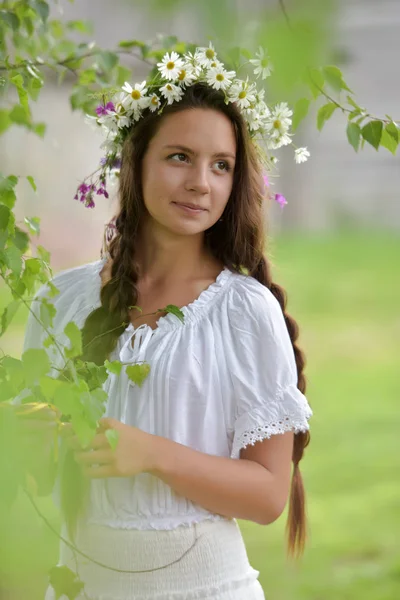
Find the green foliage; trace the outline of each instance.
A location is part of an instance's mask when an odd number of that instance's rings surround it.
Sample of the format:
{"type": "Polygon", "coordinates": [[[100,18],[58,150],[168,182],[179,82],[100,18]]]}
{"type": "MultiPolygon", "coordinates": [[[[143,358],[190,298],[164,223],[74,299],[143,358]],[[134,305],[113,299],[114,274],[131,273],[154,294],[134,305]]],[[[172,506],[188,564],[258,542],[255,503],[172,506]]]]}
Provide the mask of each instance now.
{"type": "MultiPolygon", "coordinates": [[[[22,402],[44,402],[60,409],[62,421],[69,421],[82,444],[86,446],[96,433],[99,419],[104,415],[107,397],[103,387],[108,375],[119,377],[124,369],[128,379],[141,387],[151,371],[148,364],[125,365],[118,361],[106,361],[101,365],[82,361],[82,333],[74,322],[68,323],[59,339],[53,330],[57,315],[53,301],[59,291],[51,280],[50,255],[43,246],[31,247],[31,237],[40,235],[40,218],[25,217],[21,226],[16,221],[14,210],[21,176],[0,174],[0,277],[10,293],[10,300],[0,316],[0,336],[7,332],[21,306],[29,307],[38,287],[45,285],[45,290],[30,308],[32,322],[43,330],[42,348],[26,350],[20,359],[5,355],[0,357],[0,403],[7,403],[22,392],[26,392],[22,402]],[[55,354],[61,364],[61,368],[53,364],[55,354]]],[[[74,78],[69,100],[72,110],[93,113],[96,106],[132,77],[131,71],[120,60],[127,55],[147,64],[154,75],[157,63],[166,52],[194,50],[194,46],[172,35],[159,36],[153,43],[136,40],[121,40],[115,49],[105,49],[91,39],[93,28],[90,22],[78,20],[63,21],[50,18],[49,2],[42,0],[19,0],[5,3],[0,12],[0,83],[9,104],[0,109],[0,135],[13,127],[22,127],[43,138],[46,132],[46,122],[33,122],[32,103],[37,101],[46,83],[47,72],[52,71],[60,84],[67,73],[74,78]]],[[[393,117],[376,118],[358,104],[340,69],[332,65],[317,67],[314,63],[321,41],[321,32],[313,23],[309,24],[300,9],[290,33],[285,23],[277,23],[270,19],[261,20],[259,42],[271,49],[275,70],[281,74],[280,90],[292,90],[293,82],[301,83],[302,89],[294,107],[293,130],[308,116],[313,102],[320,103],[317,112],[317,127],[320,132],[337,109],[347,117],[346,133],[348,141],[356,152],[366,141],[377,150],[382,146],[395,155],[400,140],[399,127],[393,117]]],[[[230,34],[239,29],[232,11],[227,10],[227,1],[215,3],[208,0],[202,4],[203,17],[212,21],[218,31],[229,23],[230,34]]],[[[66,568],[54,568],[50,576],[58,598],[64,594],[73,600],[83,586],[66,568]]],[[[240,41],[232,49],[220,35],[223,54],[235,68],[244,58],[247,62],[253,54],[240,41]]],[[[0,473],[13,492],[24,482],[22,471],[2,468],[0,473]]],[[[159,311],[171,313],[183,323],[185,315],[177,306],[169,305],[159,311]]],[[[119,435],[113,430],[107,430],[106,434],[112,449],[116,447],[119,435]]],[[[3,410],[0,416],[0,426],[8,427],[10,412],[3,410]]],[[[181,0],[161,2],[162,8],[181,6],[181,0]]],[[[26,179],[34,192],[38,190],[34,177],[29,174],[26,179]]]]}

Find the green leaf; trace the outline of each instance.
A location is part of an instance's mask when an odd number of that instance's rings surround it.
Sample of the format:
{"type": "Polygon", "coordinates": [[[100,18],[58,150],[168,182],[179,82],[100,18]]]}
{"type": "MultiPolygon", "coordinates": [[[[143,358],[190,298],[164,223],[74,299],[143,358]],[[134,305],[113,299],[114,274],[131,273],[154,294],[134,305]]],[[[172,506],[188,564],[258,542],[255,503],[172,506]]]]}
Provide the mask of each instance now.
{"type": "Polygon", "coordinates": [[[7,266],[11,269],[16,276],[19,277],[21,273],[22,269],[22,260],[21,251],[17,248],[15,246],[11,246],[4,251],[7,266]]]}
{"type": "Polygon", "coordinates": [[[319,131],[321,131],[326,121],[331,117],[334,112],[338,107],[337,104],[331,102],[324,105],[318,110],[317,117],[317,127],[319,131]]]}
{"type": "Polygon", "coordinates": [[[130,80],[132,74],[131,70],[121,65],[117,65],[117,71],[116,82],[118,86],[122,86],[125,82],[130,80]]]}
{"type": "Polygon", "coordinates": [[[30,113],[21,105],[16,104],[9,113],[9,117],[12,122],[16,124],[26,126],[30,128],[31,124],[31,120],[30,113]]]}
{"type": "Polygon", "coordinates": [[[168,313],[171,313],[178,317],[181,322],[184,322],[184,314],[181,310],[180,308],[175,305],[168,305],[163,309],[159,309],[168,313]]]}
{"type": "Polygon", "coordinates": [[[9,116],[9,112],[8,110],[0,109],[0,135],[4,133],[10,126],[12,122],[9,116]]]}
{"type": "Polygon", "coordinates": [[[82,336],[81,331],[75,322],[70,321],[64,329],[64,333],[66,334],[69,339],[71,343],[71,348],[65,350],[65,353],[68,358],[71,358],[82,354],[82,336]]]}
{"type": "Polygon", "coordinates": [[[2,20],[7,26],[12,28],[15,32],[20,26],[20,20],[15,12],[16,11],[0,10],[0,20],[2,20]]]}
{"type": "Polygon", "coordinates": [[[28,94],[24,86],[24,82],[23,78],[21,74],[18,74],[10,78],[10,82],[14,84],[17,90],[21,106],[23,107],[28,115],[30,114],[29,107],[29,101],[28,94]]]}
{"type": "Polygon", "coordinates": [[[1,327],[0,336],[2,336],[7,329],[19,308],[21,303],[18,301],[12,301],[5,309],[2,315],[1,320],[1,327]]]}
{"type": "Polygon", "coordinates": [[[117,446],[119,438],[119,432],[114,429],[108,429],[104,432],[113,451],[114,450],[115,450],[117,446]]]}
{"type": "MultiPolygon", "coordinates": [[[[49,264],[50,262],[50,254],[43,246],[39,245],[38,247],[37,245],[37,250],[38,256],[44,263],[49,264]]],[[[52,297],[51,294],[50,297],[52,297]]],[[[49,284],[50,286],[50,281],[49,284]]]]}
{"type": "Polygon", "coordinates": [[[0,202],[4,205],[11,209],[14,207],[16,200],[16,195],[14,191],[10,189],[11,190],[5,190],[1,192],[0,193],[0,202]]]}
{"type": "Polygon", "coordinates": [[[385,126],[385,131],[397,142],[399,142],[400,138],[400,133],[399,129],[395,123],[391,122],[385,126]]]}
{"type": "MultiPolygon", "coordinates": [[[[28,174],[27,179],[31,186],[34,191],[37,191],[37,187],[34,178],[28,174]]],[[[38,221],[40,221],[39,218],[38,221]]]]}
{"type": "Polygon", "coordinates": [[[98,57],[100,66],[107,71],[112,69],[118,64],[119,60],[119,59],[118,55],[112,52],[108,51],[102,51],[97,55],[98,57]]]}
{"type": "Polygon", "coordinates": [[[26,252],[29,246],[30,240],[28,235],[17,227],[15,231],[15,234],[13,239],[12,242],[16,247],[20,249],[22,253],[26,252]]]}
{"type": "Polygon", "coordinates": [[[49,14],[49,8],[48,3],[43,0],[31,0],[31,2],[32,6],[39,15],[43,22],[46,22],[48,18],[49,14]]]}
{"type": "Polygon", "coordinates": [[[378,150],[380,143],[382,135],[383,125],[381,121],[374,120],[376,121],[371,121],[364,126],[361,131],[363,139],[373,146],[377,150],[378,150]]]}
{"type": "Polygon", "coordinates": [[[292,122],[292,130],[295,131],[302,120],[307,116],[310,104],[310,100],[307,98],[300,98],[296,103],[294,108],[294,112],[292,122]]]}
{"type": "Polygon", "coordinates": [[[56,314],[56,309],[54,305],[45,298],[42,298],[40,305],[40,319],[43,324],[45,328],[53,327],[53,321],[56,314]]]}
{"type": "Polygon", "coordinates": [[[25,381],[27,385],[31,385],[40,379],[42,376],[47,375],[51,367],[48,355],[44,349],[27,349],[22,355],[22,359],[25,381]]]}
{"type": "Polygon", "coordinates": [[[32,217],[30,218],[26,217],[25,216],[24,221],[28,226],[31,232],[35,235],[39,235],[40,233],[40,218],[36,217],[32,217]]]}
{"type": "Polygon", "coordinates": [[[348,102],[354,109],[359,110],[361,111],[362,109],[361,108],[354,100],[350,95],[347,95],[346,97],[348,102]]]}
{"type": "Polygon", "coordinates": [[[357,124],[349,122],[346,131],[348,140],[356,152],[357,152],[359,147],[361,135],[361,128],[357,124]]]}
{"type": "Polygon", "coordinates": [[[50,583],[55,592],[55,598],[58,600],[63,596],[71,600],[75,600],[84,587],[84,583],[80,580],[78,575],[66,566],[55,566],[49,571],[50,577],[50,583]]]}
{"type": "Polygon", "coordinates": [[[66,384],[65,383],[57,379],[47,376],[42,376],[39,381],[39,385],[42,392],[45,397],[49,402],[53,402],[54,397],[57,389],[66,384]]]}
{"type": "Polygon", "coordinates": [[[11,212],[8,206],[2,205],[0,205],[0,230],[4,231],[8,229],[8,225],[10,217],[11,212]]]}
{"type": "Polygon", "coordinates": [[[135,40],[123,40],[119,42],[118,46],[121,48],[125,48],[140,47],[140,48],[145,46],[145,44],[143,41],[135,40]]]}
{"type": "Polygon", "coordinates": [[[93,24],[91,21],[73,20],[72,21],[68,21],[66,25],[69,30],[76,31],[83,34],[92,34],[93,32],[93,24]]]}
{"type": "Polygon", "coordinates": [[[18,183],[19,179],[20,178],[14,175],[10,175],[7,177],[2,176],[4,175],[0,175],[0,193],[4,190],[12,190],[18,183]]]}
{"type": "Polygon", "coordinates": [[[313,68],[308,70],[306,78],[306,82],[309,86],[312,94],[315,99],[321,94],[324,87],[325,81],[324,76],[319,69],[313,68]]]}
{"type": "Polygon", "coordinates": [[[110,373],[112,373],[119,376],[121,372],[122,368],[122,363],[119,361],[115,361],[109,362],[111,361],[106,360],[104,364],[104,365],[110,373]]]}
{"type": "Polygon", "coordinates": [[[360,109],[355,109],[349,113],[348,119],[351,120],[360,115],[361,113],[362,115],[362,110],[360,109]]]}
{"type": "Polygon", "coordinates": [[[47,125],[43,122],[41,122],[33,125],[32,130],[35,133],[40,137],[43,138],[45,134],[47,125]]]}
{"type": "Polygon", "coordinates": [[[393,155],[395,155],[397,150],[398,144],[398,140],[397,142],[391,134],[387,132],[386,127],[384,128],[382,132],[382,136],[380,141],[380,145],[384,147],[390,151],[393,155]]]}
{"type": "Polygon", "coordinates": [[[144,364],[137,364],[126,367],[126,373],[130,380],[132,381],[140,387],[141,387],[144,381],[147,377],[150,371],[150,365],[146,363],[144,364]]]}
{"type": "Polygon", "coordinates": [[[335,66],[327,66],[323,68],[323,72],[325,76],[326,81],[334,90],[339,91],[343,89],[353,93],[351,89],[347,85],[343,79],[343,75],[339,68],[335,66]]]}

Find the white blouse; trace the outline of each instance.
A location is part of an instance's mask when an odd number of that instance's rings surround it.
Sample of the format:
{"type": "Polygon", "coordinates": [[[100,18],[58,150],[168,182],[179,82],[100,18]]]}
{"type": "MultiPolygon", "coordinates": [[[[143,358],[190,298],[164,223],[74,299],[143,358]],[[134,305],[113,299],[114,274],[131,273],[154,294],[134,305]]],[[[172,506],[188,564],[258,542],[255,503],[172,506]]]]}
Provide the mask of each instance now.
{"type": "MultiPolygon", "coordinates": [[[[213,283],[192,303],[182,308],[184,322],[171,313],[158,319],[156,330],[145,324],[135,328],[131,323],[120,337],[110,359],[130,363],[145,361],[150,365],[150,372],[141,387],[134,384],[122,369],[120,376],[111,373],[103,386],[108,395],[105,416],[111,417],[155,435],[165,437],[204,453],[238,459],[242,448],[276,434],[291,431],[297,432],[309,429],[308,419],[313,415],[306,398],[297,387],[297,372],[293,349],[279,303],[269,289],[250,276],[236,273],[224,268],[213,283]]],[[[226,517],[215,514],[179,495],[163,481],[147,472],[133,477],[92,480],[88,521],[117,528],[150,529],[170,529],[206,519],[220,520],[226,517]]],[[[52,280],[61,293],[50,300],[57,310],[53,331],[62,345],[69,343],[63,331],[68,321],[74,321],[81,329],[88,314],[100,305],[101,271],[104,259],[58,273],[52,280]]],[[[41,347],[46,335],[30,314],[26,332],[24,349],[41,347]]],[[[61,367],[59,354],[48,349],[52,364],[61,367]]],[[[48,289],[44,284],[35,299],[45,297],[48,289]]],[[[33,301],[32,310],[39,310],[39,302],[33,301]]]]}

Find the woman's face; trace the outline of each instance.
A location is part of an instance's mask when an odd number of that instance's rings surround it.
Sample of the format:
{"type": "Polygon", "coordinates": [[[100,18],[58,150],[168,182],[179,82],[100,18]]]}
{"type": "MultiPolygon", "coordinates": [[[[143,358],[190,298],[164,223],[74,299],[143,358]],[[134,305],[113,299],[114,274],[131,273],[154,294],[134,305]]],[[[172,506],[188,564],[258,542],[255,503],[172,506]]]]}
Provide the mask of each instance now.
{"type": "Polygon", "coordinates": [[[228,118],[221,113],[210,109],[185,109],[164,118],[156,134],[151,140],[143,160],[142,171],[142,185],[144,202],[153,223],[179,235],[192,235],[207,230],[220,218],[231,194],[236,151],[236,144],[233,126],[228,118]],[[202,211],[191,211],[179,206],[184,204],[199,205],[202,211]]]}

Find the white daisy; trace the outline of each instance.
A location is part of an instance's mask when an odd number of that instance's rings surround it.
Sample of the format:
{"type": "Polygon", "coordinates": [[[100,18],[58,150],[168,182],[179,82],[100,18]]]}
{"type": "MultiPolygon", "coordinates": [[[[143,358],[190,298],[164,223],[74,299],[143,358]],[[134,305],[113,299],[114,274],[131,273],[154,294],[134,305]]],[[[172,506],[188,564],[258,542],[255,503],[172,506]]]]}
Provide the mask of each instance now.
{"type": "Polygon", "coordinates": [[[183,94],[182,88],[172,83],[168,83],[161,87],[160,91],[164,97],[168,100],[168,105],[172,104],[175,101],[179,102],[183,94]]]}
{"type": "Polygon", "coordinates": [[[195,57],[198,62],[203,68],[210,67],[212,62],[216,61],[217,54],[211,42],[210,42],[208,47],[198,48],[195,53],[195,57]]]}
{"type": "Polygon", "coordinates": [[[255,84],[248,84],[248,80],[244,81],[240,80],[235,80],[228,92],[231,101],[236,103],[240,109],[249,108],[251,104],[255,104],[256,100],[256,93],[255,84]]]}
{"type": "Polygon", "coordinates": [[[112,154],[117,152],[118,150],[119,144],[115,140],[117,133],[111,132],[110,132],[107,138],[103,142],[100,147],[100,148],[105,150],[106,154],[112,154]]]}
{"type": "Polygon", "coordinates": [[[291,138],[289,134],[281,134],[280,136],[279,132],[277,135],[272,135],[272,136],[267,142],[267,147],[270,149],[278,149],[283,146],[291,144],[292,142],[291,138]]]}
{"type": "Polygon", "coordinates": [[[98,122],[98,118],[99,117],[86,114],[84,118],[84,122],[88,125],[90,126],[90,127],[93,131],[97,131],[98,129],[99,124],[98,122]]]}
{"type": "Polygon", "coordinates": [[[192,52],[187,52],[184,56],[185,62],[191,65],[194,75],[195,73],[196,78],[199,77],[202,71],[202,67],[199,63],[196,56],[191,53],[192,52]]]}
{"type": "Polygon", "coordinates": [[[158,94],[153,94],[150,98],[149,108],[151,112],[153,112],[157,110],[160,106],[160,103],[161,105],[160,98],[156,95],[158,94]]]}
{"type": "Polygon", "coordinates": [[[184,88],[191,85],[193,81],[197,79],[194,69],[190,63],[186,63],[179,72],[178,76],[176,80],[178,84],[184,88]]]}
{"type": "MultiPolygon", "coordinates": [[[[280,103],[273,109],[270,115],[266,120],[265,125],[265,129],[269,134],[272,139],[276,141],[281,138],[286,140],[285,136],[290,128],[292,122],[291,117],[293,113],[288,107],[287,103],[280,103]]],[[[284,142],[279,145],[286,145],[284,142]]]]}
{"type": "Polygon", "coordinates": [[[209,85],[215,89],[220,90],[218,89],[226,90],[230,86],[232,82],[232,78],[236,75],[235,71],[227,71],[222,67],[217,67],[215,68],[211,68],[207,71],[206,78],[209,85]]]}
{"type": "Polygon", "coordinates": [[[144,80],[141,84],[137,83],[135,84],[134,89],[127,81],[121,89],[127,93],[127,95],[123,101],[121,102],[125,109],[137,111],[140,110],[148,105],[148,99],[145,95],[147,91],[146,82],[144,80]]]}
{"type": "Polygon", "coordinates": [[[295,162],[298,164],[305,162],[306,162],[310,155],[309,150],[308,152],[307,147],[302,147],[304,148],[298,148],[295,150],[294,157],[295,162]]]}
{"type": "Polygon", "coordinates": [[[260,115],[256,109],[252,109],[248,108],[250,109],[245,109],[243,110],[243,114],[250,130],[252,131],[256,131],[260,129],[262,125],[262,121],[260,117],[260,115]]]}
{"type": "Polygon", "coordinates": [[[175,51],[170,52],[165,54],[161,62],[157,63],[158,69],[162,75],[164,79],[171,80],[176,80],[183,65],[183,61],[175,51]]]}
{"type": "Polygon", "coordinates": [[[250,63],[256,67],[254,70],[254,74],[261,77],[262,79],[266,79],[269,75],[270,77],[273,67],[270,62],[270,58],[265,55],[264,49],[261,46],[258,53],[256,53],[256,59],[250,59],[250,63]]]}

